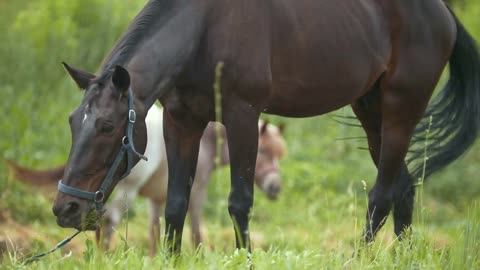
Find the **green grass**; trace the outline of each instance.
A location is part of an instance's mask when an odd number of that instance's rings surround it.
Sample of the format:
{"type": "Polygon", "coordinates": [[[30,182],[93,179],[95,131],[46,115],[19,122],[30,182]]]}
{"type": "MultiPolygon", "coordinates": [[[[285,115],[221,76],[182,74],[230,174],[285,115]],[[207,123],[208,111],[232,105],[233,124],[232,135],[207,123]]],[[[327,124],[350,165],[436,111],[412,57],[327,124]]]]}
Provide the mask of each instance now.
{"type": "MultiPolygon", "coordinates": [[[[94,233],[83,233],[60,251],[29,266],[35,269],[114,269],[121,267],[127,268],[230,269],[245,269],[250,262],[260,269],[336,269],[340,268],[357,269],[413,269],[475,269],[480,267],[480,217],[477,197],[472,197],[461,206],[446,202],[447,198],[438,199],[432,196],[428,187],[424,191],[424,205],[417,204],[411,241],[399,243],[392,234],[393,228],[390,218],[375,243],[363,249],[355,257],[351,256],[360,246],[367,199],[362,180],[366,182],[367,190],[372,186],[375,173],[367,152],[355,148],[363,145],[364,141],[336,141],[336,139],[359,131],[335,123],[325,116],[315,119],[288,121],[287,139],[289,143],[289,157],[282,162],[283,186],[281,197],[275,202],[270,201],[260,192],[255,193],[255,204],[251,224],[254,246],[254,251],[249,262],[244,251],[235,251],[233,229],[227,213],[227,195],[229,190],[228,167],[217,171],[209,186],[209,199],[205,210],[204,229],[207,238],[204,248],[196,255],[191,245],[188,228],[184,233],[184,245],[182,257],[175,264],[166,257],[161,249],[154,259],[148,257],[148,235],[147,202],[141,198],[132,208],[129,220],[124,220],[115,239],[115,248],[108,252],[99,251],[93,243],[94,233]],[[128,238],[123,242],[120,236],[125,236],[128,221],[128,238]],[[316,146],[305,150],[303,144],[316,146]]],[[[9,202],[8,206],[0,208],[14,220],[15,226],[6,229],[5,234],[10,235],[18,246],[5,255],[2,262],[2,269],[21,268],[21,261],[29,254],[47,250],[73,231],[58,228],[50,211],[52,201],[7,177],[7,191],[2,194],[2,202],[9,202]],[[23,234],[18,230],[20,226],[28,232],[23,234]]],[[[426,183],[435,187],[435,181],[445,175],[441,174],[426,183]]]]}
{"type": "MultiPolygon", "coordinates": [[[[365,223],[367,192],[373,184],[376,172],[367,150],[365,139],[341,139],[364,136],[361,129],[338,124],[332,119],[334,115],[351,115],[351,109],[345,108],[326,116],[296,120],[267,116],[274,123],[285,122],[289,156],[281,162],[283,179],[282,194],[276,202],[269,201],[261,192],[256,192],[251,227],[254,248],[250,260],[245,251],[235,251],[233,227],[227,212],[227,198],[229,190],[229,178],[228,167],[217,171],[210,183],[204,218],[205,246],[196,254],[190,243],[188,225],[184,233],[182,256],[175,262],[167,258],[161,248],[155,258],[148,258],[148,233],[147,202],[141,198],[130,210],[129,220],[124,219],[115,238],[114,249],[108,252],[96,249],[93,233],[82,233],[65,247],[29,266],[22,265],[22,261],[29,255],[49,249],[74,231],[58,228],[50,208],[56,191],[43,191],[26,187],[9,176],[4,164],[0,162],[0,250],[6,251],[0,261],[0,269],[154,269],[245,269],[251,264],[261,269],[480,269],[480,182],[478,178],[478,165],[480,161],[480,148],[478,144],[458,162],[430,178],[418,192],[413,231],[408,241],[400,243],[394,239],[391,217],[373,244],[360,249],[361,234],[365,223]],[[128,221],[128,237],[124,240],[126,233],[128,221]]],[[[2,118],[0,142],[0,157],[13,159],[24,165],[36,167],[51,167],[64,163],[69,151],[70,131],[67,122],[68,115],[80,102],[82,95],[64,73],[60,65],[62,60],[92,71],[98,64],[143,3],[132,0],[71,0],[68,5],[55,0],[19,1],[0,2],[0,30],[6,35],[0,46],[0,56],[5,64],[0,65],[0,114],[2,118]]],[[[479,41],[480,5],[472,2],[458,14],[479,41]]]]}
{"type": "MultiPolygon", "coordinates": [[[[34,269],[113,269],[122,268],[201,269],[245,269],[248,264],[253,264],[259,269],[340,269],[478,269],[480,265],[480,217],[477,203],[473,204],[462,213],[456,213],[443,206],[429,205],[417,208],[426,221],[415,225],[410,241],[397,242],[391,234],[392,224],[388,222],[375,243],[360,249],[360,235],[363,224],[363,216],[365,200],[362,192],[335,194],[331,192],[321,192],[317,195],[324,197],[316,200],[309,208],[310,199],[285,200],[275,205],[258,196],[252,221],[252,230],[256,236],[255,247],[250,261],[245,251],[236,251],[233,247],[233,233],[227,221],[226,213],[221,217],[210,216],[206,226],[209,243],[196,254],[188,243],[188,230],[185,235],[183,254],[175,263],[166,257],[162,249],[153,260],[148,255],[145,210],[145,202],[141,201],[133,208],[136,217],[129,221],[129,239],[122,241],[117,235],[115,249],[108,252],[100,251],[93,243],[93,233],[85,233],[76,238],[71,245],[28,266],[34,269]],[[447,215],[449,220],[437,220],[436,215],[447,215]],[[259,235],[263,235],[264,239],[259,241],[259,235]],[[290,201],[289,206],[285,206],[286,201],[290,201]],[[215,246],[213,251],[209,245],[215,246]]],[[[45,238],[41,243],[38,239],[34,251],[44,251],[67,234],[66,230],[57,229],[51,220],[31,225],[32,229],[37,232],[31,235],[33,244],[35,238],[45,238]]],[[[25,251],[17,250],[4,255],[2,269],[23,268],[21,263],[25,251]]],[[[125,224],[118,229],[119,234],[125,235],[125,224]]]]}

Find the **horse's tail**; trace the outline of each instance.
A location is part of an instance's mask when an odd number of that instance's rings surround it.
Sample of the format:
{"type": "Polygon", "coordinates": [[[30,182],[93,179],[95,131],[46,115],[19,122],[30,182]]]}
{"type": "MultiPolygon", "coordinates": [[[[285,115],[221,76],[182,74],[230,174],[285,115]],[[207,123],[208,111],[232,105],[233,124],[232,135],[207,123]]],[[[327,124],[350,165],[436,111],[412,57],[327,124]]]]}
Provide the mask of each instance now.
{"type": "Polygon", "coordinates": [[[21,166],[10,160],[4,160],[13,175],[15,179],[17,179],[24,183],[32,186],[51,187],[55,187],[60,179],[63,175],[65,166],[64,165],[53,169],[37,170],[21,166]]]}
{"type": "Polygon", "coordinates": [[[457,33],[456,42],[449,61],[450,78],[443,90],[435,98],[428,108],[424,117],[416,129],[412,142],[412,153],[407,161],[412,165],[411,172],[415,180],[424,179],[436,171],[446,166],[458,158],[470,148],[479,134],[480,124],[480,55],[475,41],[451,10],[450,11],[456,23],[457,33]],[[425,149],[425,142],[429,143],[425,149]]]}

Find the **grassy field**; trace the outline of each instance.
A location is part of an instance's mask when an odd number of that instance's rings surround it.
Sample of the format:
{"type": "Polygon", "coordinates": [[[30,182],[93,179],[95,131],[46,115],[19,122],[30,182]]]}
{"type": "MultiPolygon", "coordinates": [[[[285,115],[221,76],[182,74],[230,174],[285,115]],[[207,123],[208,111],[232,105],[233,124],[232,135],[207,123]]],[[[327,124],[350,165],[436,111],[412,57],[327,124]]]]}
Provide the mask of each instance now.
{"type": "MultiPolygon", "coordinates": [[[[476,146],[458,162],[431,177],[417,192],[413,231],[408,241],[398,242],[393,233],[393,225],[390,218],[374,243],[365,247],[360,244],[367,202],[367,192],[373,184],[375,173],[361,129],[340,124],[334,121],[334,115],[352,115],[348,107],[325,116],[296,120],[267,116],[273,123],[285,122],[289,155],[281,162],[283,181],[282,192],[278,201],[269,201],[260,191],[256,193],[251,225],[253,248],[252,255],[234,249],[234,233],[227,210],[229,183],[228,168],[217,170],[210,183],[203,226],[206,242],[196,253],[189,240],[189,229],[185,230],[182,256],[175,261],[167,258],[161,249],[155,258],[148,257],[148,209],[146,200],[138,199],[118,229],[113,249],[107,252],[96,248],[94,233],[83,233],[59,251],[28,266],[21,264],[28,255],[49,249],[74,231],[57,227],[51,208],[56,191],[35,189],[22,185],[9,174],[4,164],[0,165],[0,269],[200,269],[245,269],[252,265],[259,269],[480,269],[480,182],[478,178],[478,165],[480,161],[480,144],[476,146]]],[[[64,73],[59,64],[62,60],[93,71],[129,21],[143,5],[142,1],[126,0],[105,1],[101,0],[72,0],[68,2],[49,0],[25,1],[0,2],[0,30],[6,37],[0,46],[0,56],[5,64],[0,66],[0,113],[3,117],[1,126],[0,147],[1,157],[15,160],[24,165],[40,168],[50,167],[65,163],[71,139],[67,118],[83,96],[64,73]],[[109,18],[102,17],[108,11],[109,18]]],[[[467,1],[466,7],[457,6],[458,15],[480,41],[480,4],[467,1]]]]}

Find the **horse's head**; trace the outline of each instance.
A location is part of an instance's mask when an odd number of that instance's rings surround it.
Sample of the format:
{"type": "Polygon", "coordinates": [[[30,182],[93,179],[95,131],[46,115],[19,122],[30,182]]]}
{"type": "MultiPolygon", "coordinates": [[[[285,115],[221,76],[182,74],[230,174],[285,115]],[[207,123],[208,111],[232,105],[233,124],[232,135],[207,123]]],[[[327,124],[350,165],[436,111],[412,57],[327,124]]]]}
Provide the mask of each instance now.
{"type": "Polygon", "coordinates": [[[276,199],[281,189],[281,178],[279,168],[279,160],[286,155],[286,144],[282,135],[283,126],[278,127],[271,125],[266,121],[259,121],[259,138],[258,151],[255,174],[255,182],[267,195],[269,199],[276,199]]]}
{"type": "Polygon", "coordinates": [[[122,67],[117,66],[106,75],[99,77],[73,68],[64,64],[67,71],[80,88],[86,91],[80,106],[70,115],[69,120],[72,136],[72,143],[69,157],[62,179],[59,183],[59,191],[53,207],[53,212],[57,218],[57,225],[85,230],[95,229],[98,218],[103,211],[103,205],[120,179],[125,176],[139,159],[144,157],[136,152],[135,146],[142,154],[146,146],[146,129],[145,122],[146,110],[141,103],[134,99],[130,85],[130,76],[127,70],[122,67]]]}

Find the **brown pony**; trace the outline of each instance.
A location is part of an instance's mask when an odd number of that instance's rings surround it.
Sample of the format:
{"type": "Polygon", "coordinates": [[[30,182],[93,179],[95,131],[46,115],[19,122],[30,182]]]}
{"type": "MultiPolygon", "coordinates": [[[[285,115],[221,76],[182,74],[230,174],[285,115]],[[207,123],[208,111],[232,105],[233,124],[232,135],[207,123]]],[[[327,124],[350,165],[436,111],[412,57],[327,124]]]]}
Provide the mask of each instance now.
{"type": "Polygon", "coordinates": [[[85,89],[85,96],[78,108],[71,114],[72,146],[53,211],[60,226],[88,230],[96,228],[96,222],[103,211],[102,207],[116,184],[142,156],[146,143],[145,115],[157,99],[164,105],[164,132],[168,161],[169,180],[165,215],[168,250],[180,252],[183,228],[195,172],[201,135],[210,121],[221,121],[226,128],[231,168],[231,190],[228,209],[235,225],[237,248],[249,247],[249,214],[253,204],[253,190],[258,141],[257,123],[261,113],[295,117],[306,117],[320,115],[351,104],[367,135],[371,157],[378,170],[375,184],[370,192],[365,231],[365,239],[371,242],[393,207],[395,232],[398,236],[411,225],[413,204],[413,181],[444,167],[456,159],[472,145],[478,134],[480,114],[480,59],[475,42],[442,0],[326,0],[322,1],[300,0],[229,1],[209,0],[150,0],[138,15],[107,57],[96,75],[66,66],[68,72],[80,88],[85,89]],[[215,70],[219,62],[224,62],[220,77],[222,118],[216,118],[214,92],[215,70]],[[443,91],[427,110],[428,103],[441,74],[449,61],[450,65],[450,79],[443,91]],[[417,143],[423,141],[429,133],[429,158],[423,173],[421,152],[417,143]],[[405,158],[411,142],[412,154],[406,163],[405,158]]]}

